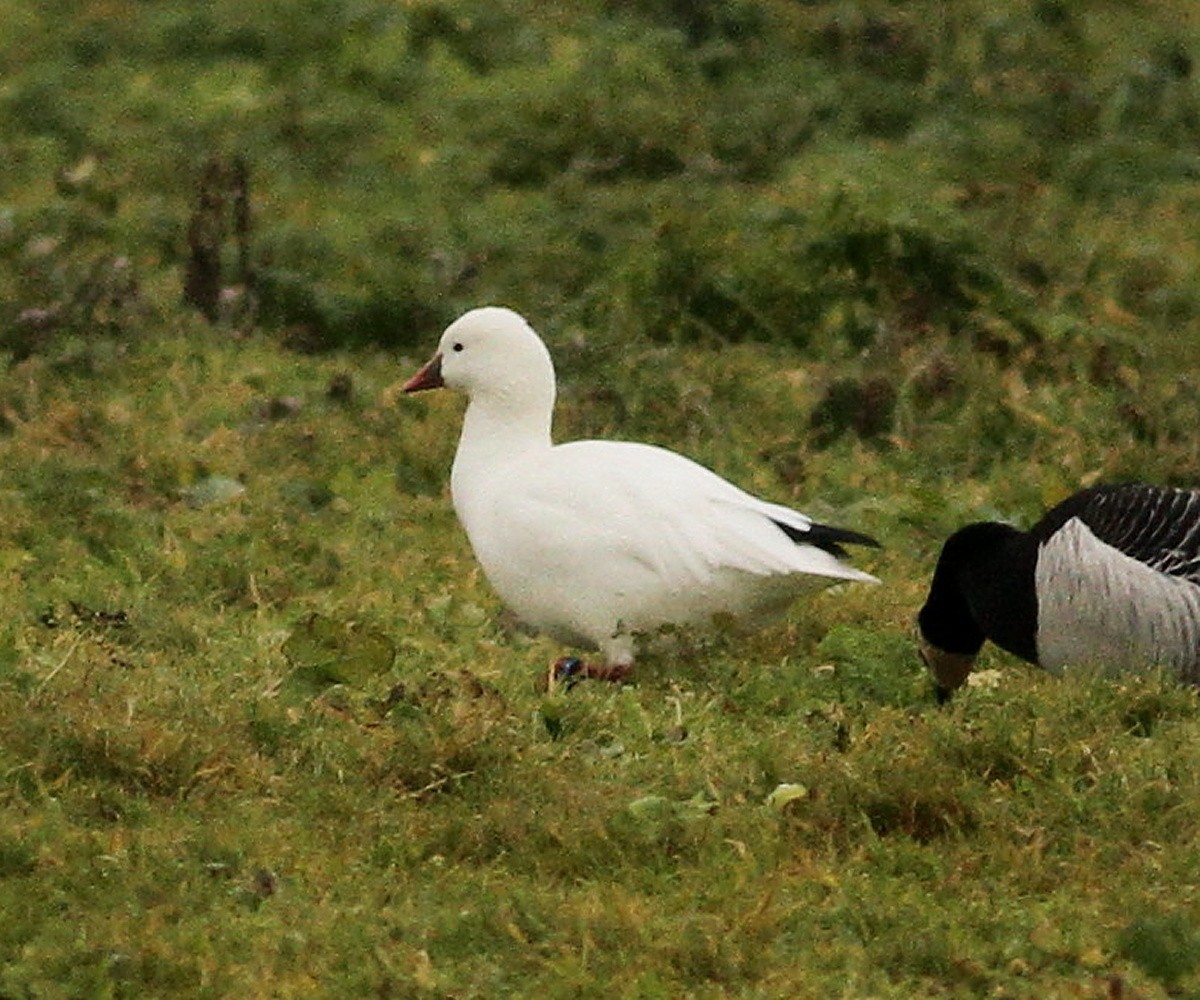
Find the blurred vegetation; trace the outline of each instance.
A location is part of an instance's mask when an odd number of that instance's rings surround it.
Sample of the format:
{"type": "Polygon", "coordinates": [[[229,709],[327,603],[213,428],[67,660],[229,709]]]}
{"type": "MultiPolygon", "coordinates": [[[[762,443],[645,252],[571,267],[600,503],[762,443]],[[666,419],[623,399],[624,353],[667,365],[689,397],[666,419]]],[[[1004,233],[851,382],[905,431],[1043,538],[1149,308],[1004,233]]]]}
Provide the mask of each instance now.
{"type": "Polygon", "coordinates": [[[0,598],[0,996],[940,996],[1157,998],[1198,992],[1200,705],[1168,680],[1047,679],[990,649],[978,684],[938,711],[909,639],[939,541],[980,516],[1028,521],[1076,487],[1107,478],[1200,485],[1200,89],[1200,15],[1191,3],[662,0],[599,4],[464,0],[38,4],[17,0],[0,8],[0,598]],[[487,301],[513,305],[547,335],[560,370],[559,437],[609,435],[657,441],[695,456],[751,490],[881,537],[880,588],[834,589],[798,606],[789,622],[749,638],[698,639],[639,663],[636,685],[535,694],[532,682],[561,649],[514,632],[478,572],[444,497],[461,403],[400,398],[397,387],[457,313],[487,301]]]}

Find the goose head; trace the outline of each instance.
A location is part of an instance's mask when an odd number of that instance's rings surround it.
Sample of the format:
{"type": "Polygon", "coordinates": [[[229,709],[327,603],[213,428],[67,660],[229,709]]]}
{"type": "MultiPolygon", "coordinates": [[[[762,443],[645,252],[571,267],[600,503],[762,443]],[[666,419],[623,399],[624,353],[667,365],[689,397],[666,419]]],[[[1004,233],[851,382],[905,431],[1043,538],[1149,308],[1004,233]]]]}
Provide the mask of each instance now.
{"type": "Polygon", "coordinates": [[[471,310],[452,323],[443,333],[436,353],[402,388],[409,393],[445,386],[463,392],[471,402],[502,410],[535,412],[552,409],[555,391],[554,368],[547,348],[525,319],[511,309],[490,306],[471,310]]]}

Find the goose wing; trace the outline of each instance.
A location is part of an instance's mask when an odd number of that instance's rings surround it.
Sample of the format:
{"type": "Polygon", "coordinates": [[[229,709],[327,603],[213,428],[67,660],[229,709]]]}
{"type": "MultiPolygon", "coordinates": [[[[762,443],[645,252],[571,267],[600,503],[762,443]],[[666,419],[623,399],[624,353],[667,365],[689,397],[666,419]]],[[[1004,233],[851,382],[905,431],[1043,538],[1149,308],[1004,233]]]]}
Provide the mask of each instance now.
{"type": "Polygon", "coordinates": [[[875,544],[867,536],[818,524],[796,510],[759,500],[688,458],[658,447],[627,442],[583,441],[557,446],[535,466],[519,470],[505,506],[519,509],[525,535],[536,533],[552,541],[560,556],[569,549],[577,559],[605,561],[616,571],[624,563],[651,571],[668,586],[705,585],[718,570],[733,569],[760,576],[797,573],[858,580],[875,578],[840,561],[842,543],[875,544]]]}
{"type": "Polygon", "coordinates": [[[1124,484],[1096,488],[1082,495],[1087,498],[1077,515],[1098,539],[1163,574],[1200,584],[1200,491],[1157,487],[1143,484],[1124,484]]]}

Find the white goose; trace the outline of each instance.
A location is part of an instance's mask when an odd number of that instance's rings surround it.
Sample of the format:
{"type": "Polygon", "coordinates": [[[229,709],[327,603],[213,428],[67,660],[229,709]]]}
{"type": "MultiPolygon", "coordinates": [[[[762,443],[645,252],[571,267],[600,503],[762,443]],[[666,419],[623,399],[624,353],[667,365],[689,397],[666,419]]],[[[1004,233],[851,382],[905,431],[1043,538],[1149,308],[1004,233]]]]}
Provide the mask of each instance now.
{"type": "Polygon", "coordinates": [[[998,522],[973,523],[952,534],[943,546],[918,623],[923,655],[943,700],[965,681],[986,638],[1025,660],[1057,673],[1071,666],[1091,666],[1114,672],[1160,667],[1176,673],[1186,682],[1200,687],[1200,492],[1132,483],[1096,486],[1071,495],[1026,532],[998,522]]]}
{"type": "Polygon", "coordinates": [[[620,681],[634,663],[635,635],[667,625],[704,626],[719,614],[754,619],[781,611],[807,585],[834,580],[877,582],[876,578],[841,561],[843,543],[878,545],[865,535],[816,523],[800,512],[755,498],[704,467],[671,451],[645,444],[595,440],[553,445],[550,437],[556,378],[547,347],[521,316],[506,308],[484,307],[466,313],[447,328],[432,359],[403,386],[406,393],[446,386],[463,391],[469,399],[450,480],[454,507],[485,574],[500,597],[524,622],[563,641],[600,649],[604,663],[588,665],[572,657],[558,661],[556,672],[620,681]]]}

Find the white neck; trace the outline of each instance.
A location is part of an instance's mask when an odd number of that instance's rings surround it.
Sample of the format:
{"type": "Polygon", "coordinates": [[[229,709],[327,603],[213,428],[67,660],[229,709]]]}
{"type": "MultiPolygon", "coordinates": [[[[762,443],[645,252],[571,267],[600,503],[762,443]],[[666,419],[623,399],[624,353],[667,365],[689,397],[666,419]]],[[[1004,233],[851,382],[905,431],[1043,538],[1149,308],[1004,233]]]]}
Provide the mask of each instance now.
{"type": "Polygon", "coordinates": [[[551,382],[538,384],[527,382],[506,386],[504,391],[474,394],[468,404],[451,475],[452,496],[456,510],[468,528],[472,519],[470,506],[486,501],[492,490],[504,486],[487,485],[485,481],[505,478],[513,463],[539,451],[548,451],[551,447],[551,426],[554,401],[554,386],[551,382]]]}

